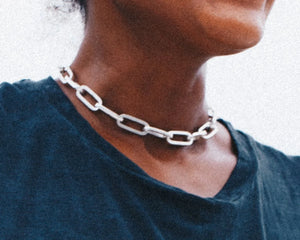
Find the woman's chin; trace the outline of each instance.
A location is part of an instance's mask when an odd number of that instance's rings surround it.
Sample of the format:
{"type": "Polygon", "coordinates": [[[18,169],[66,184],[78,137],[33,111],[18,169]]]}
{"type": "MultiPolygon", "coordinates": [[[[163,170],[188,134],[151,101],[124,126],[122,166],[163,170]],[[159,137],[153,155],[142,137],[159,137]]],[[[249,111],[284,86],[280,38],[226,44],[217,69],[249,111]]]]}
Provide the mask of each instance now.
{"type": "Polygon", "coordinates": [[[251,13],[251,11],[247,12],[245,10],[244,15],[232,14],[228,16],[224,15],[218,15],[214,14],[205,16],[206,22],[199,21],[201,26],[200,27],[202,33],[209,41],[213,42],[215,46],[219,46],[225,53],[223,54],[229,54],[239,52],[245,50],[254,46],[262,39],[264,31],[265,21],[265,17],[264,13],[259,13],[255,11],[251,13]]]}
{"type": "Polygon", "coordinates": [[[224,34],[218,35],[213,35],[213,34],[210,36],[216,43],[218,45],[223,49],[225,55],[226,54],[232,54],[240,52],[248,49],[258,44],[262,38],[264,32],[263,28],[253,27],[241,30],[234,30],[230,31],[228,30],[223,33],[224,34]]]}

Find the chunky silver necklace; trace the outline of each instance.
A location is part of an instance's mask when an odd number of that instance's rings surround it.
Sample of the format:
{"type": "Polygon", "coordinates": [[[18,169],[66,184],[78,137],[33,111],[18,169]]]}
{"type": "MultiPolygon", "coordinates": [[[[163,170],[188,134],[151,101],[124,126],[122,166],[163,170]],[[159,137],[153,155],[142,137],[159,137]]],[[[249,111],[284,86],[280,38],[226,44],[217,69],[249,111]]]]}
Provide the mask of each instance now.
{"type": "Polygon", "coordinates": [[[166,131],[152,126],[144,120],[137,118],[128,114],[118,114],[107,107],[103,105],[103,101],[100,96],[95,93],[92,89],[85,85],[80,85],[73,80],[74,76],[73,72],[70,67],[64,67],[60,69],[58,77],[63,84],[67,84],[71,87],[76,90],[76,95],[79,100],[89,109],[94,112],[101,111],[107,115],[115,120],[117,125],[121,128],[127,131],[141,136],[150,135],[160,138],[165,139],[169,144],[179,146],[189,146],[193,144],[195,140],[201,139],[208,139],[212,137],[217,133],[218,129],[216,122],[216,118],[214,112],[211,108],[208,111],[208,121],[199,127],[197,131],[192,133],[187,131],[176,130],[166,131]],[[93,105],[87,98],[87,94],[96,102],[93,105]],[[138,127],[137,128],[133,127],[132,128],[132,124],[138,127]]]}

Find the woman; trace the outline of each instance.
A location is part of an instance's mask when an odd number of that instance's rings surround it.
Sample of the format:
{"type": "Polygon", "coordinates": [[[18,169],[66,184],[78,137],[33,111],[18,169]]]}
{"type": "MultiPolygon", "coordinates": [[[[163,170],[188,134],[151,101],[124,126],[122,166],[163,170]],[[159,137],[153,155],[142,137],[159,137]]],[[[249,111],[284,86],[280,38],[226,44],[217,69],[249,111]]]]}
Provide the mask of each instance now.
{"type": "Polygon", "coordinates": [[[266,18],[274,0],[244,0],[153,1],[137,0],[84,0],[79,2],[86,17],[85,36],[77,56],[70,68],[62,69],[60,77],[55,81],[51,78],[35,83],[26,80],[12,85],[2,84],[0,92],[1,103],[0,108],[1,125],[0,210],[1,239],[253,239],[299,239],[299,200],[298,183],[299,158],[287,156],[273,149],[256,142],[250,137],[233,129],[230,124],[220,119],[216,121],[205,100],[205,70],[207,60],[215,56],[237,53],[253,46],[261,39],[266,18]]]}

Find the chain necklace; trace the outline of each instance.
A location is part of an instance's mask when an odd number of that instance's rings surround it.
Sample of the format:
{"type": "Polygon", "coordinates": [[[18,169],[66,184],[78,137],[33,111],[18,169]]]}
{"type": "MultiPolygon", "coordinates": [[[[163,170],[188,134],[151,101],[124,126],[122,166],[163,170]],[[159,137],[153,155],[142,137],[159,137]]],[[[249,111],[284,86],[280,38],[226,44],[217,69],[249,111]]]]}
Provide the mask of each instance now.
{"type": "Polygon", "coordinates": [[[116,124],[121,128],[127,131],[141,136],[150,135],[160,138],[165,139],[169,144],[179,146],[189,146],[193,144],[195,140],[197,140],[200,138],[204,139],[208,139],[212,137],[217,133],[218,129],[216,122],[216,118],[212,109],[208,109],[208,121],[198,128],[196,132],[191,133],[187,131],[174,130],[168,131],[163,130],[152,126],[144,120],[135,117],[128,114],[118,114],[107,107],[103,105],[103,101],[100,96],[95,93],[92,89],[85,85],[80,85],[73,80],[74,76],[73,72],[70,67],[63,67],[60,71],[58,77],[63,84],[67,84],[71,87],[76,90],[76,95],[79,100],[89,109],[94,112],[101,111],[110,117],[116,120],[116,124]],[[83,96],[88,94],[95,102],[95,104],[90,103],[85,96],[83,96]],[[135,128],[129,125],[129,122],[138,126],[140,128],[135,128]],[[184,140],[178,140],[179,138],[184,140]]]}

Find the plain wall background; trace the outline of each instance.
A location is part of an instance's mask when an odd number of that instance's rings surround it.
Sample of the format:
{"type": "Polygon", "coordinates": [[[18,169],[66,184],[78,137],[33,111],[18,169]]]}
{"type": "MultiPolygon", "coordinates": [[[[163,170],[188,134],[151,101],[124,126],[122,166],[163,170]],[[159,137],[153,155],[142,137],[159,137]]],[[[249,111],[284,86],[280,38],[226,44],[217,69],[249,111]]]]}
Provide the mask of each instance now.
{"type": "MultiPolygon", "coordinates": [[[[208,71],[207,85],[208,102],[215,110],[219,116],[232,122],[235,127],[251,135],[256,139],[283,151],[288,154],[300,154],[300,33],[300,1],[290,0],[277,0],[268,21],[264,38],[256,47],[237,55],[215,58],[210,61],[208,71]]],[[[82,25],[79,13],[62,14],[46,9],[50,4],[60,2],[60,0],[18,0],[12,1],[0,0],[0,82],[6,81],[12,82],[25,78],[36,80],[52,75],[57,71],[57,66],[68,65],[72,62],[82,38],[82,25]]]]}

